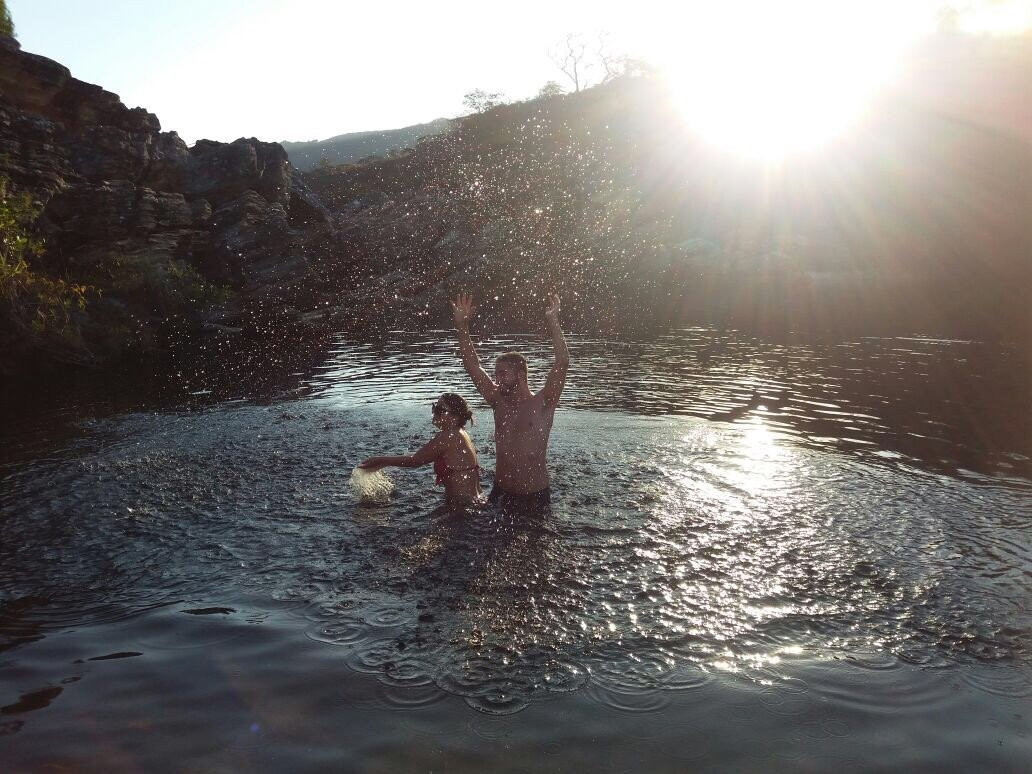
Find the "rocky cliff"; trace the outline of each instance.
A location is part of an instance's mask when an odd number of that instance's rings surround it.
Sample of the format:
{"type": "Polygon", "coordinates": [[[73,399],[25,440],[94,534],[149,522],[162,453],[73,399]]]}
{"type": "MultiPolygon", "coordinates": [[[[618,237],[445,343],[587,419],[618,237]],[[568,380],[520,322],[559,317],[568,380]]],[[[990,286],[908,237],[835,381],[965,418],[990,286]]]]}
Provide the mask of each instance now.
{"type": "MultiPolygon", "coordinates": [[[[243,138],[229,144],[202,140],[189,148],[174,131],[163,132],[156,116],[141,108],[126,108],[116,95],[74,78],[66,67],[44,57],[22,51],[13,38],[0,37],[0,174],[9,180],[11,191],[29,191],[41,212],[35,226],[46,247],[37,270],[87,283],[96,291],[76,321],[78,346],[62,357],[81,362],[103,362],[128,351],[165,347],[162,332],[173,319],[179,332],[190,330],[226,335],[249,329],[257,335],[271,320],[298,319],[300,313],[277,304],[276,293],[307,275],[314,254],[333,245],[333,217],[289,162],[281,145],[243,138]],[[170,306],[168,295],[194,295],[170,306]]],[[[6,330],[3,360],[8,370],[18,370],[26,359],[56,355],[24,331],[6,330]]]]}

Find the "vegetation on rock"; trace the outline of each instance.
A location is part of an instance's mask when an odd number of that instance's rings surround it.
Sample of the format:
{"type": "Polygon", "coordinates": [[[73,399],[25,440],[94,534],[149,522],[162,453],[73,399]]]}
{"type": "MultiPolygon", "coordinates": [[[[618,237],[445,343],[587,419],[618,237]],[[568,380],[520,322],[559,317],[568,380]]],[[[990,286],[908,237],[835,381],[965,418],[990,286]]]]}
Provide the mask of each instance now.
{"type": "Polygon", "coordinates": [[[27,192],[14,193],[7,178],[0,175],[0,349],[6,358],[15,353],[35,348],[46,350],[61,358],[76,361],[89,360],[89,354],[82,342],[79,313],[86,309],[87,295],[97,292],[91,286],[63,278],[49,276],[44,265],[44,243],[32,230],[40,211],[27,192]]]}
{"type": "Polygon", "coordinates": [[[5,0],[0,0],[0,35],[14,36],[14,24],[8,8],[7,8],[5,0]]]}

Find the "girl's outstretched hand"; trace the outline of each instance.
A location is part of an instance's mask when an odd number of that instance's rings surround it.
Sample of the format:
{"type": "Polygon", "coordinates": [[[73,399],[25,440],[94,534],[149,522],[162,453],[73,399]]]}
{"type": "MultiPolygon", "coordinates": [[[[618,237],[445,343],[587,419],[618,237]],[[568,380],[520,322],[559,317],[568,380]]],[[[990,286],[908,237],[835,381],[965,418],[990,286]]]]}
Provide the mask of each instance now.
{"type": "Polygon", "coordinates": [[[372,457],[357,465],[358,469],[371,473],[381,469],[385,466],[378,457],[372,457]]]}

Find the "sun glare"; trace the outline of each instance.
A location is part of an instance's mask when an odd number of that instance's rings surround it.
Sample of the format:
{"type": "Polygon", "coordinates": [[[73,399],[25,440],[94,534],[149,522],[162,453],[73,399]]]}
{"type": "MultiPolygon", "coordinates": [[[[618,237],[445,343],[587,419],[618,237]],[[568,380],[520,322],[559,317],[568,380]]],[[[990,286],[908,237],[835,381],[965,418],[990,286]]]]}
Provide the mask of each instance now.
{"type": "Polygon", "coordinates": [[[878,87],[891,76],[902,49],[921,32],[909,19],[856,10],[849,15],[840,4],[830,3],[833,9],[808,3],[733,5],[739,12],[695,21],[678,51],[667,57],[662,66],[680,110],[691,128],[709,142],[744,156],[775,160],[790,154],[812,150],[830,141],[855,122],[878,87]]]}

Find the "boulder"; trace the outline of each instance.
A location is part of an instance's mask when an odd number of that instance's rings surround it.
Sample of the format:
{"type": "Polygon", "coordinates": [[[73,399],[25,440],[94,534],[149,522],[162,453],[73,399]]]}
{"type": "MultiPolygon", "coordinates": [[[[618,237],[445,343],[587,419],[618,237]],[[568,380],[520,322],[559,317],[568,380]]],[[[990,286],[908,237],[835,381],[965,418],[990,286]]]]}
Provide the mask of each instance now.
{"type": "Polygon", "coordinates": [[[142,235],[154,232],[184,229],[190,228],[194,223],[194,214],[181,193],[157,192],[141,186],[138,191],[133,224],[133,232],[142,235]]]}
{"type": "Polygon", "coordinates": [[[196,227],[203,227],[208,225],[211,221],[213,210],[210,203],[204,199],[195,199],[189,203],[193,225],[196,227]]]}
{"type": "Polygon", "coordinates": [[[285,151],[278,144],[261,142],[254,138],[241,138],[228,144],[207,140],[198,141],[190,150],[190,177],[186,193],[189,198],[205,198],[217,206],[235,199],[248,190],[256,191],[269,202],[288,204],[291,175],[285,151]]]}
{"type": "Polygon", "coordinates": [[[5,174],[18,188],[31,190],[41,203],[45,203],[53,193],[80,179],[71,166],[66,155],[60,148],[58,138],[60,126],[45,118],[17,111],[0,96],[0,174],[5,174]]]}
{"type": "Polygon", "coordinates": [[[120,240],[131,236],[144,237],[156,232],[186,229],[194,226],[194,213],[182,194],[156,191],[138,186],[127,180],[114,180],[92,185],[88,184],[68,188],[53,197],[46,208],[41,224],[47,237],[66,251],[82,244],[120,240]]]}
{"type": "Polygon", "coordinates": [[[270,202],[253,190],[245,190],[240,196],[216,209],[211,217],[211,224],[217,242],[232,250],[243,251],[259,247],[267,247],[272,243],[285,237],[289,232],[287,212],[283,204],[270,202]]]}
{"type": "Polygon", "coordinates": [[[156,116],[141,108],[130,109],[124,106],[116,95],[97,86],[73,78],[66,67],[46,57],[21,51],[18,42],[0,35],[0,93],[16,109],[59,122],[73,133],[95,125],[109,125],[130,132],[160,132],[160,124],[156,116]]]}
{"type": "Polygon", "coordinates": [[[191,156],[186,144],[175,131],[159,133],[153,139],[148,148],[148,163],[140,182],[144,186],[157,190],[185,192],[189,189],[191,169],[191,156]]]}
{"type": "Polygon", "coordinates": [[[289,197],[289,217],[291,226],[300,227],[310,224],[322,224],[333,225],[335,221],[333,215],[322,201],[308,186],[300,174],[291,174],[289,197]]]}
{"type": "Polygon", "coordinates": [[[138,181],[143,175],[149,163],[149,146],[153,137],[145,133],[132,133],[112,125],[95,125],[87,127],[71,141],[68,147],[69,161],[75,172],[91,182],[98,183],[110,180],[138,181]]]}
{"type": "Polygon", "coordinates": [[[126,179],[96,184],[77,185],[60,192],[49,201],[43,213],[41,225],[48,240],[66,251],[86,243],[115,241],[128,237],[136,220],[135,206],[137,193],[135,184],[126,179]]]}

